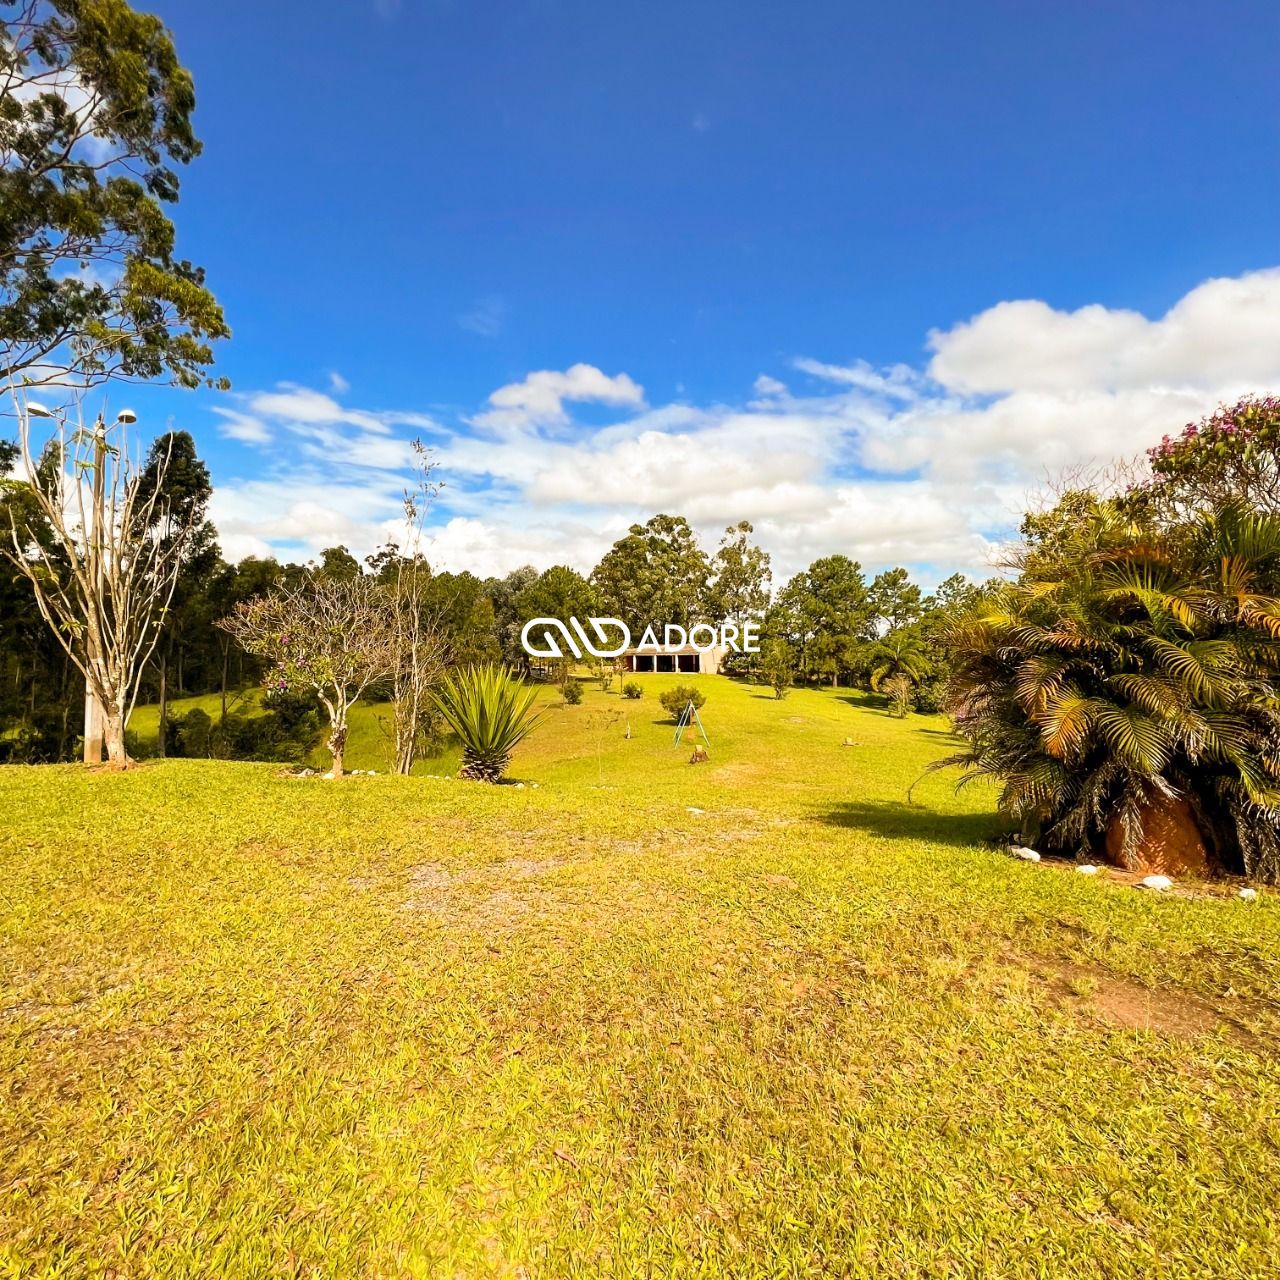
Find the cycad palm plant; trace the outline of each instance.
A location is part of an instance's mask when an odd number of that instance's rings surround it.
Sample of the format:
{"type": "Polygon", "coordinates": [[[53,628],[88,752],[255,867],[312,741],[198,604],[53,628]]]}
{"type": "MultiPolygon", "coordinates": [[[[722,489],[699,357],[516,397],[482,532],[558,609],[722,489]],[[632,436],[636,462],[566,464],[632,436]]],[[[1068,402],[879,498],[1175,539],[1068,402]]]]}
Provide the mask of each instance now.
{"type": "Polygon", "coordinates": [[[537,691],[526,686],[505,666],[479,665],[460,670],[447,677],[433,695],[435,704],[444,720],[459,738],[463,748],[463,763],[459,777],[492,783],[498,782],[505,772],[515,747],[527,736],[540,717],[529,712],[537,691]]]}
{"type": "Polygon", "coordinates": [[[955,621],[948,637],[956,668],[948,686],[948,708],[970,748],[945,762],[965,766],[962,782],[991,775],[1003,781],[1002,806],[1027,835],[1068,850],[1093,844],[1110,834],[1128,855],[1137,849],[1152,807],[1185,799],[1208,850],[1227,866],[1272,879],[1280,878],[1280,702],[1276,701],[1280,670],[1280,518],[1231,507],[1174,529],[1156,543],[1103,505],[1089,524],[1085,554],[1054,556],[1028,570],[986,609],[955,621]]]}

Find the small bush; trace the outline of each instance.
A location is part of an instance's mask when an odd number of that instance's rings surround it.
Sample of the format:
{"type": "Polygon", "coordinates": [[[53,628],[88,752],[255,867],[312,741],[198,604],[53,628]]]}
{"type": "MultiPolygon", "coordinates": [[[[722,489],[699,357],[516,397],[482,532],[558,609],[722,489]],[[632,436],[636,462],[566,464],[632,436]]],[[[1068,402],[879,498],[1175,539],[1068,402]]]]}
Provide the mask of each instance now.
{"type": "Polygon", "coordinates": [[[659,700],[662,707],[674,717],[679,717],[689,702],[693,703],[695,709],[699,709],[705,704],[706,696],[695,686],[678,685],[662,693],[659,700]]]}
{"type": "Polygon", "coordinates": [[[623,697],[627,699],[638,700],[643,696],[643,687],[639,682],[633,681],[629,681],[623,684],[621,691],[623,697]]]}
{"type": "Polygon", "coordinates": [[[569,705],[577,705],[581,703],[583,699],[583,689],[581,684],[575,680],[571,680],[563,686],[562,693],[565,703],[569,705]]]}
{"type": "Polygon", "coordinates": [[[881,691],[887,696],[889,714],[897,718],[906,718],[913,706],[914,698],[914,685],[910,677],[900,672],[889,677],[881,686],[881,691]]]}

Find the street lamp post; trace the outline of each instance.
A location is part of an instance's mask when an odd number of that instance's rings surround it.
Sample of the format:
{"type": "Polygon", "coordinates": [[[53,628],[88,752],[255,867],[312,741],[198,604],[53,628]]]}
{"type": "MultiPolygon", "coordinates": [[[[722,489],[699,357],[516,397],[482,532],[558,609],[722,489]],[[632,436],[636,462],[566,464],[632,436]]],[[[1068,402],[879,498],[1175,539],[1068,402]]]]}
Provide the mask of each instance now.
{"type": "MultiPolygon", "coordinates": [[[[106,425],[100,413],[93,430],[94,453],[91,514],[92,532],[86,544],[89,555],[88,576],[95,585],[94,598],[89,607],[98,614],[96,621],[87,619],[86,638],[86,658],[89,671],[98,671],[101,658],[97,635],[102,624],[104,557],[104,469],[106,453],[106,425]]],[[[92,682],[86,678],[84,721],[84,764],[99,765],[103,758],[104,712],[92,682]]]]}

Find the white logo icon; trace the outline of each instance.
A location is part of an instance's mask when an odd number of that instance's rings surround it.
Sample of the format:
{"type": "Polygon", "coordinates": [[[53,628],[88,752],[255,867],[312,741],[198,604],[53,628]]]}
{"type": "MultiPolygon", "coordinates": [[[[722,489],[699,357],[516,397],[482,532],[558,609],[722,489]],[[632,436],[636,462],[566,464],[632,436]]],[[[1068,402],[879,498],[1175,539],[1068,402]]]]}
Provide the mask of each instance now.
{"type": "Polygon", "coordinates": [[[572,616],[569,621],[573,631],[557,618],[535,618],[526,623],[521,634],[521,645],[532,658],[561,658],[565,656],[556,638],[557,632],[562,636],[573,656],[578,659],[583,658],[583,650],[597,658],[617,658],[630,647],[631,637],[629,627],[619,619],[607,617],[588,617],[587,621],[591,624],[600,647],[596,647],[577,618],[572,616]],[[612,648],[607,647],[608,637],[604,629],[606,625],[618,628],[622,637],[622,643],[612,648]],[[530,644],[530,632],[536,627],[542,627],[545,648],[537,648],[530,644]],[[580,648],[574,632],[584,648],[580,648]]]}

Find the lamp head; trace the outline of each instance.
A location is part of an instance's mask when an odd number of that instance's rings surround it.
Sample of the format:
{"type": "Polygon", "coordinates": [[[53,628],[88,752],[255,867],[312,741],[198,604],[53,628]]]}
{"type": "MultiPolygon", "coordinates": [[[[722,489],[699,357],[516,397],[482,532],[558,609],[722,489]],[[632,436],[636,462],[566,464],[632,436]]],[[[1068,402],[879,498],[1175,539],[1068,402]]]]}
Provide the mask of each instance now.
{"type": "Polygon", "coordinates": [[[121,410],[117,415],[116,422],[123,425],[131,425],[137,422],[137,414],[131,409],[126,408],[121,410]]]}

